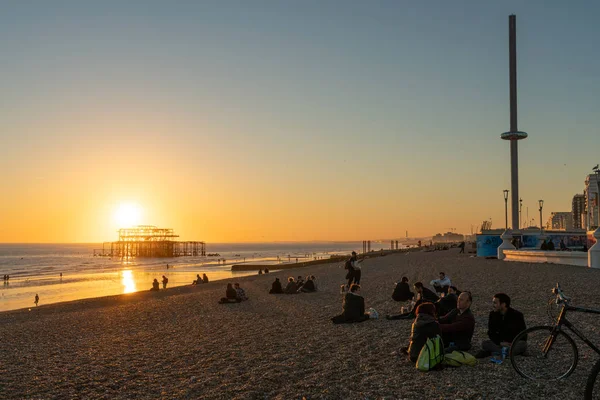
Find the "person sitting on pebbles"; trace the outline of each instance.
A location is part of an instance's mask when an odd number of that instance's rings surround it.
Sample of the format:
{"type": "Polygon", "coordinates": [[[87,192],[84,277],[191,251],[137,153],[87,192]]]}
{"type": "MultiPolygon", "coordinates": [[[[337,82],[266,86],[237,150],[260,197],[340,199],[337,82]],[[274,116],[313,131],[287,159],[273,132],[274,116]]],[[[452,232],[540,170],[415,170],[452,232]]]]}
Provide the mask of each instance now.
{"type": "Polygon", "coordinates": [[[269,294],[284,294],[281,283],[279,279],[280,278],[275,278],[275,280],[272,284],[272,287],[270,291],[269,290],[269,294]]]}
{"type": "Polygon", "coordinates": [[[450,278],[446,276],[444,272],[439,272],[439,279],[435,279],[430,282],[430,285],[433,286],[437,293],[442,293],[447,294],[448,290],[448,289],[451,285],[452,284],[450,278]]]}
{"type": "Polygon", "coordinates": [[[160,285],[157,279],[155,278],[152,284],[152,288],[149,290],[154,291],[158,291],[159,289],[159,285],[160,285]]]}
{"type": "Polygon", "coordinates": [[[399,302],[403,302],[411,300],[414,298],[414,293],[410,291],[410,287],[408,281],[409,281],[407,277],[402,277],[401,282],[397,283],[392,295],[392,300],[399,302]]]}
{"type": "Polygon", "coordinates": [[[203,282],[203,281],[199,274],[197,274],[197,279],[193,281],[193,283],[191,284],[195,285],[202,284],[203,282]]]}
{"type": "Polygon", "coordinates": [[[416,296],[416,301],[413,306],[412,311],[410,311],[395,315],[387,315],[386,319],[390,320],[403,319],[414,319],[415,315],[416,308],[421,304],[425,302],[431,302],[435,303],[439,300],[438,296],[429,289],[424,287],[421,281],[414,284],[414,288],[417,293],[416,296]]]}
{"type": "Polygon", "coordinates": [[[241,302],[241,299],[237,297],[237,292],[233,287],[231,283],[228,283],[227,286],[226,293],[226,297],[222,298],[219,302],[221,304],[233,303],[237,303],[241,302]]]}
{"type": "Polygon", "coordinates": [[[209,280],[206,274],[204,273],[203,272],[202,282],[204,283],[208,283],[209,281],[209,280]]]}
{"type": "Polygon", "coordinates": [[[441,316],[448,314],[449,312],[453,310],[457,307],[457,303],[458,297],[461,293],[455,286],[450,286],[448,289],[448,294],[440,298],[435,304],[437,310],[437,314],[441,316]]]}
{"type": "Polygon", "coordinates": [[[416,317],[412,325],[409,346],[401,348],[401,352],[409,356],[411,362],[415,363],[417,360],[422,348],[425,344],[427,340],[441,334],[440,326],[436,319],[436,309],[433,303],[426,302],[419,305],[415,311],[416,317]]]}
{"type": "Polygon", "coordinates": [[[240,300],[241,301],[248,300],[248,298],[245,293],[244,289],[241,288],[239,283],[235,283],[235,288],[237,295],[237,296],[240,300]]]}
{"type": "Polygon", "coordinates": [[[298,291],[298,289],[293,277],[289,277],[288,279],[288,283],[285,289],[285,293],[288,294],[296,294],[298,291]]]}
{"type": "Polygon", "coordinates": [[[299,289],[301,292],[308,293],[316,291],[316,287],[314,284],[313,277],[311,276],[307,276],[307,279],[300,289],[299,289]]]}
{"type": "Polygon", "coordinates": [[[471,342],[474,331],[475,323],[475,319],[470,309],[472,302],[472,296],[470,292],[466,291],[458,295],[457,308],[446,315],[439,318],[440,327],[442,332],[442,338],[443,342],[446,347],[445,352],[450,353],[455,350],[465,351],[469,351],[471,347],[471,342]]]}
{"type": "Polygon", "coordinates": [[[369,315],[365,313],[365,304],[364,299],[360,294],[360,285],[356,284],[352,284],[349,291],[345,294],[343,302],[343,311],[341,315],[336,316],[331,319],[334,324],[349,323],[362,322],[369,319],[369,315]]]}

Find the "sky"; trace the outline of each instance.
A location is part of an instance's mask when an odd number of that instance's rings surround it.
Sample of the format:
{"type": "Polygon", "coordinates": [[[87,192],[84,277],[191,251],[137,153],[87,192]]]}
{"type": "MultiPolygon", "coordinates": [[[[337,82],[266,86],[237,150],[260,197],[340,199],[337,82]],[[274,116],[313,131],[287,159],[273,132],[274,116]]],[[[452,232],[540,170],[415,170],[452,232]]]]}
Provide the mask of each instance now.
{"type": "Polygon", "coordinates": [[[545,199],[544,212],[571,210],[572,195],[583,192],[585,177],[600,160],[600,56],[596,48],[600,40],[600,3],[591,1],[421,1],[110,1],[22,1],[0,3],[0,242],[98,242],[115,240],[124,221],[116,217],[126,204],[135,204],[141,216],[136,222],[174,229],[185,241],[234,242],[330,240],[371,240],[423,236],[451,230],[466,234],[490,218],[494,228],[504,227],[504,189],[510,189],[510,145],[499,136],[509,130],[508,15],[517,14],[519,128],[530,136],[519,143],[520,195],[523,199],[523,215],[538,221],[537,199],[545,199]]]}

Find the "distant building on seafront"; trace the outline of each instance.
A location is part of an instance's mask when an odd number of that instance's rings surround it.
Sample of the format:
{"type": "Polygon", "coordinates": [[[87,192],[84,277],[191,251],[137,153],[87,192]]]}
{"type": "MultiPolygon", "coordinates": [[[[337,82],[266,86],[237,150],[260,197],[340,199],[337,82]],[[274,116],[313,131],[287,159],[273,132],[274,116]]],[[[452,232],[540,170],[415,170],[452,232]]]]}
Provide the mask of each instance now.
{"type": "Polygon", "coordinates": [[[584,229],[586,226],[586,199],[584,194],[577,194],[573,197],[572,204],[572,211],[573,229],[584,229]]]}
{"type": "Polygon", "coordinates": [[[597,178],[595,174],[591,174],[586,177],[585,184],[584,194],[586,203],[586,225],[585,229],[589,231],[595,229],[599,226],[598,221],[598,208],[600,203],[598,189],[597,178]]]}
{"type": "Polygon", "coordinates": [[[569,230],[569,231],[573,229],[573,219],[572,212],[552,212],[549,218],[545,229],[554,230],[569,230]]]}
{"type": "Polygon", "coordinates": [[[432,241],[435,243],[439,243],[456,242],[464,241],[464,235],[451,232],[446,232],[448,233],[442,234],[439,233],[432,237],[432,241]]]}

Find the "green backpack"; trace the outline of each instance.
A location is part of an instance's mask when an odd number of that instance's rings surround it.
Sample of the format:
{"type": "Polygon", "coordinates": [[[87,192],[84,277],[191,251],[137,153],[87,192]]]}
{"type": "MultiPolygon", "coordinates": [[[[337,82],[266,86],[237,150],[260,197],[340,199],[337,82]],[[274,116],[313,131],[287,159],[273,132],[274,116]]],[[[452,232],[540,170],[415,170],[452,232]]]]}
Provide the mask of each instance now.
{"type": "Polygon", "coordinates": [[[416,364],[416,368],[421,371],[427,372],[433,369],[437,366],[441,365],[444,359],[444,346],[441,338],[438,334],[435,338],[428,338],[427,341],[421,350],[418,357],[416,364]]]}
{"type": "Polygon", "coordinates": [[[472,366],[476,364],[477,362],[476,358],[472,355],[466,352],[456,350],[449,354],[446,354],[443,361],[444,365],[455,367],[459,367],[463,365],[467,365],[472,366]]]}

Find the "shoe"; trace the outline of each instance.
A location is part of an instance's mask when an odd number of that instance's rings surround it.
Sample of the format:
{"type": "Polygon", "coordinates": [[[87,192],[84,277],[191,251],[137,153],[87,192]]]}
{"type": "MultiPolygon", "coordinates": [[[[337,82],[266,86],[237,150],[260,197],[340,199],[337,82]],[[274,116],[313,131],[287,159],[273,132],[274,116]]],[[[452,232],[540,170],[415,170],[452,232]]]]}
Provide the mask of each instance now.
{"type": "Polygon", "coordinates": [[[491,355],[490,354],[490,353],[484,350],[480,350],[475,354],[475,358],[478,359],[485,358],[491,355]]]}

